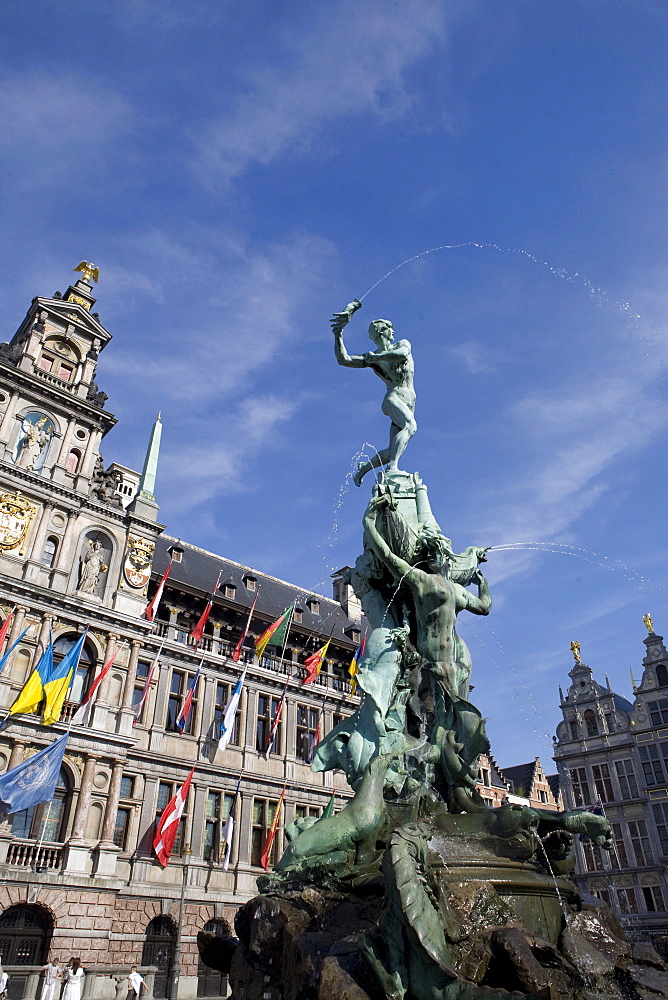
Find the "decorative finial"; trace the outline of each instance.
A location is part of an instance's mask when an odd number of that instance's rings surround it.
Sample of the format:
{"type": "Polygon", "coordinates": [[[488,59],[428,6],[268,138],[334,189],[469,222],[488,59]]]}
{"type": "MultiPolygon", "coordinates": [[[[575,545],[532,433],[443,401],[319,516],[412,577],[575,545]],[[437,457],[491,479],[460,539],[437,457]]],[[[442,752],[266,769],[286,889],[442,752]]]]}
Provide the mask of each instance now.
{"type": "Polygon", "coordinates": [[[576,664],[582,664],[580,653],[580,643],[576,641],[572,641],[570,644],[570,647],[573,654],[574,658],[576,664]]]}
{"type": "Polygon", "coordinates": [[[648,632],[650,635],[654,634],[653,622],[650,613],[646,613],[643,617],[643,621],[646,627],[648,632]]]}
{"type": "Polygon", "coordinates": [[[91,276],[95,283],[98,283],[99,277],[99,268],[92,263],[89,264],[87,261],[82,261],[78,266],[73,269],[75,271],[82,272],[83,278],[90,284],[90,280],[91,276]]]}

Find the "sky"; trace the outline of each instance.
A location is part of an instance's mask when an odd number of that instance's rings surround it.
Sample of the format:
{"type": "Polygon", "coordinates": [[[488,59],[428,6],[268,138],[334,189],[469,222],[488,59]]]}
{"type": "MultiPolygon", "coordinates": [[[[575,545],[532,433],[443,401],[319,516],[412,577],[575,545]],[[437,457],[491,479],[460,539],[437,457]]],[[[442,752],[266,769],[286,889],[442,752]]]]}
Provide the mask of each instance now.
{"type": "Polygon", "coordinates": [[[350,485],[355,454],[387,443],[388,422],[380,410],[383,386],[371,371],[337,367],[328,319],[354,297],[365,297],[345,336],[351,353],[372,349],[365,330],[372,319],[387,318],[412,345],[416,369],[418,429],[401,464],[428,484],[434,514],[458,551],[470,544],[548,543],[490,552],[487,568],[494,604],[489,618],[461,614],[459,627],[473,654],[473,699],[486,717],[496,760],[507,767],[539,757],[550,772],[551,737],[560,718],[558,685],[567,686],[574,638],[597,678],[629,697],[629,669],[641,676],[645,611],[652,612],[657,632],[668,634],[666,563],[667,338],[668,120],[665,110],[668,9],[653,0],[504,0],[341,0],[271,3],[266,0],[30,0],[2,6],[0,40],[1,339],[10,340],[33,296],[65,290],[82,258],[100,266],[97,309],[114,338],[100,358],[97,381],[119,423],[104,441],[103,458],[139,469],[157,411],[165,423],[156,495],[168,533],[330,597],[332,572],[356,558],[371,484],[350,485]]]}

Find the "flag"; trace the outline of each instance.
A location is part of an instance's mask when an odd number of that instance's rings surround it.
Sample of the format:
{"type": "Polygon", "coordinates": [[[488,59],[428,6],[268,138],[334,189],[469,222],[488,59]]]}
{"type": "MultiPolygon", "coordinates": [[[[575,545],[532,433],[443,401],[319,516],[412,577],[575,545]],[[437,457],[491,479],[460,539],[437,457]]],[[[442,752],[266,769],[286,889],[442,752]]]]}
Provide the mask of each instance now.
{"type": "Polygon", "coordinates": [[[88,693],[79,706],[72,719],[72,725],[90,725],[91,716],[99,686],[108,673],[120,651],[126,643],[122,643],[109,658],[98,675],[94,680],[88,693]]]}
{"type": "Polygon", "coordinates": [[[0,661],[0,673],[6,664],[15,648],[22,640],[34,623],[32,621],[23,631],[7,651],[0,661]]]}
{"type": "Polygon", "coordinates": [[[261,585],[258,585],[249,613],[246,625],[232,653],[232,658],[234,662],[238,662],[240,658],[242,647],[248,633],[258,596],[259,590],[261,585]]]}
{"type": "Polygon", "coordinates": [[[49,641],[36,666],[30,675],[23,688],[10,708],[8,714],[2,724],[3,726],[7,717],[19,713],[33,713],[37,711],[44,697],[44,685],[53,673],[53,645],[51,635],[49,641]]]}
{"type": "Polygon", "coordinates": [[[193,629],[190,634],[190,639],[194,641],[194,646],[196,650],[203,638],[204,629],[212,609],[214,597],[218,589],[222,573],[222,569],[218,576],[216,583],[210,596],[209,600],[202,613],[199,620],[193,629]]]}
{"type": "Polygon", "coordinates": [[[134,711],[135,717],[133,721],[133,726],[137,724],[141,714],[144,705],[150,691],[151,684],[164,644],[164,637],[162,642],[150,668],[139,703],[135,706],[134,711]]]}
{"type": "Polygon", "coordinates": [[[319,716],[316,730],[312,738],[307,763],[312,763],[313,755],[316,747],[320,741],[321,735],[321,727],[323,715],[323,710],[321,709],[319,716]]]}
{"type": "Polygon", "coordinates": [[[227,818],[223,828],[221,847],[219,854],[219,858],[223,863],[223,870],[227,871],[229,868],[233,839],[236,806],[243,774],[243,771],[239,777],[227,818]]]}
{"type": "Polygon", "coordinates": [[[179,822],[183,813],[195,767],[193,766],[184,783],[173,798],[169,802],[163,812],[156,831],[153,843],[154,850],[158,861],[164,869],[168,864],[178,829],[179,822]]]}
{"type": "Polygon", "coordinates": [[[244,669],[233,689],[224,711],[217,749],[222,750],[226,749],[233,735],[236,715],[246,674],[246,669],[244,669]]]}
{"type": "Polygon", "coordinates": [[[88,631],[87,627],[81,636],[57,666],[53,667],[52,674],[42,681],[46,700],[43,715],[43,724],[48,725],[53,724],[59,720],[63,705],[74,673],[77,667],[88,631]]]}
{"type": "Polygon", "coordinates": [[[7,815],[17,812],[53,798],[69,734],[68,731],[47,747],[17,766],[8,771],[0,777],[0,800],[2,811],[7,815]]]}
{"type": "Polygon", "coordinates": [[[267,747],[265,753],[265,758],[268,759],[273,751],[276,737],[286,695],[288,682],[289,684],[289,676],[282,694],[278,703],[273,721],[271,727],[267,747]]]}
{"type": "Polygon", "coordinates": [[[365,652],[366,640],[366,630],[354,654],[349,667],[348,672],[351,678],[351,697],[355,694],[357,686],[357,674],[359,671],[359,664],[365,652]]]}
{"type": "Polygon", "coordinates": [[[170,559],[168,566],[160,581],[153,597],[142,614],[149,622],[153,622],[155,613],[161,600],[165,585],[171,570],[173,559],[170,559]]]}
{"type": "Polygon", "coordinates": [[[187,725],[191,710],[194,694],[201,670],[201,662],[196,672],[190,685],[184,702],[176,720],[176,725],[182,735],[187,725]]]}
{"type": "Polygon", "coordinates": [[[267,838],[263,848],[260,861],[263,868],[267,871],[269,864],[269,859],[278,828],[281,808],[285,797],[286,785],[284,785],[274,815],[273,821],[267,838]]]}
{"type": "Polygon", "coordinates": [[[293,604],[283,612],[281,616],[265,630],[255,643],[257,655],[259,660],[263,656],[266,646],[270,644],[275,645],[281,645],[285,640],[290,620],[295,605],[293,604]]]}
{"type": "Polygon", "coordinates": [[[15,608],[12,608],[0,629],[0,650],[1,650],[12,620],[15,608]]]}
{"type": "Polygon", "coordinates": [[[305,660],[303,665],[308,672],[302,681],[302,686],[312,683],[319,674],[331,640],[331,636],[324,645],[305,660]]]}
{"type": "Polygon", "coordinates": [[[327,805],[320,818],[320,819],[324,819],[329,818],[334,815],[334,808],[335,804],[336,794],[334,793],[331,797],[327,805]]]}

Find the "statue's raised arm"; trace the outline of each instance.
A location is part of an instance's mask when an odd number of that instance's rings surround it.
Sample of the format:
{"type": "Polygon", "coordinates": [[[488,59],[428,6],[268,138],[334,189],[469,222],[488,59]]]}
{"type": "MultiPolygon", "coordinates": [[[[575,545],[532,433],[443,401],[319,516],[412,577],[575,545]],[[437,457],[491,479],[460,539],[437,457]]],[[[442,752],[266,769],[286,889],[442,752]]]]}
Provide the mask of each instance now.
{"type": "Polygon", "coordinates": [[[381,319],[373,321],[369,327],[369,335],[376,346],[376,350],[360,355],[349,355],[343,340],[343,330],[352,316],[361,306],[360,300],[353,300],[343,311],[334,314],[330,322],[335,338],[335,355],[338,363],[346,367],[370,367],[386,384],[387,389],[382,405],[382,410],[391,420],[389,445],[367,461],[360,463],[354,481],[359,487],[366,472],[385,465],[389,473],[397,471],[399,461],[411,437],[415,434],[417,427],[414,417],[415,395],[413,378],[414,368],[410,342],[406,340],[395,341],[393,327],[389,321],[381,319]]]}

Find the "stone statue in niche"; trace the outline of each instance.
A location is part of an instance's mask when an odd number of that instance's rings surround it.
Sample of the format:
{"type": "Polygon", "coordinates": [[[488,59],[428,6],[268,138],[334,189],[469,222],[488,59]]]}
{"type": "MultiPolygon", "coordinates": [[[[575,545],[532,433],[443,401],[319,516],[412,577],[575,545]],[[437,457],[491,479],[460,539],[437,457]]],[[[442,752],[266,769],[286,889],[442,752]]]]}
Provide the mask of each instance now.
{"type": "Polygon", "coordinates": [[[98,539],[94,540],[88,539],[88,548],[81,557],[80,564],[80,577],[78,587],[79,592],[89,594],[95,594],[102,576],[108,571],[108,567],[104,562],[104,553],[102,549],[102,544],[98,539]]]}
{"type": "Polygon", "coordinates": [[[17,467],[30,471],[40,471],[44,461],[47,446],[53,434],[54,428],[53,424],[46,415],[35,413],[28,413],[21,423],[21,433],[16,447],[14,461],[17,467]]]}
{"type": "Polygon", "coordinates": [[[123,473],[119,470],[105,470],[102,456],[98,455],[91,480],[90,494],[94,499],[114,507],[121,508],[122,502],[116,491],[117,487],[123,480],[123,473]]]}

